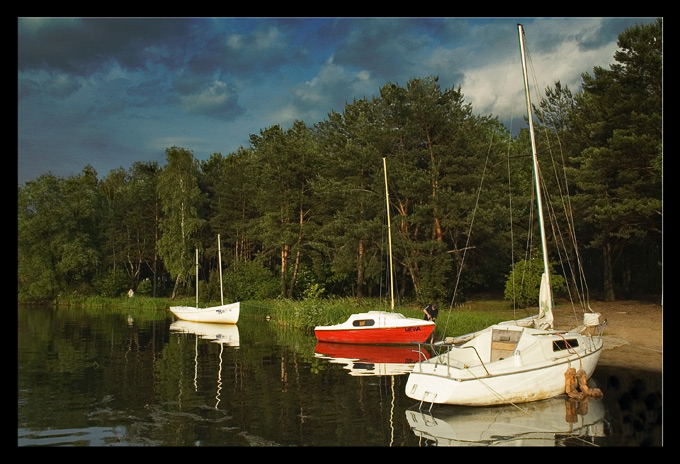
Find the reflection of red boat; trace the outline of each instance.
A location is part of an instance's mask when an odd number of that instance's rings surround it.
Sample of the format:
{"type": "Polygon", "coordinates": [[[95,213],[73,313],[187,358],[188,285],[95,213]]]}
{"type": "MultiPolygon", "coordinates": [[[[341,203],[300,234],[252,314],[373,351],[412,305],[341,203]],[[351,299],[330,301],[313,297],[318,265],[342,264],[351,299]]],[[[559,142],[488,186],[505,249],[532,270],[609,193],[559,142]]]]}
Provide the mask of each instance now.
{"type": "Polygon", "coordinates": [[[318,342],[315,349],[316,356],[327,359],[333,363],[344,364],[346,369],[354,376],[385,376],[407,374],[411,371],[416,362],[430,358],[429,353],[423,350],[419,353],[417,345],[368,345],[318,342]]]}
{"type": "Polygon", "coordinates": [[[383,311],[370,311],[364,313],[352,314],[346,322],[330,326],[316,326],[315,331],[316,338],[322,342],[330,342],[356,344],[407,344],[413,342],[425,342],[432,333],[435,326],[434,322],[405,317],[403,314],[383,311]]]}
{"type": "Polygon", "coordinates": [[[402,346],[346,344],[338,343],[318,342],[314,351],[318,354],[334,358],[341,358],[374,363],[389,363],[410,364],[427,359],[431,356],[423,349],[419,355],[417,344],[410,346],[406,345],[402,346]]]}

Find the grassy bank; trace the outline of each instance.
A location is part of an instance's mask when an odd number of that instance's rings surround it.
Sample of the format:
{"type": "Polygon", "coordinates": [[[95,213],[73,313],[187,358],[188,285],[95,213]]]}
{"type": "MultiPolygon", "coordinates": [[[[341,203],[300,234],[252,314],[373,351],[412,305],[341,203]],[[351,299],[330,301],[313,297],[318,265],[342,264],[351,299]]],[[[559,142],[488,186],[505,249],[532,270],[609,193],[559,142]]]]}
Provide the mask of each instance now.
{"type": "MultiPolygon", "coordinates": [[[[241,317],[266,317],[280,325],[309,332],[317,325],[328,325],[343,322],[353,313],[374,310],[389,310],[385,303],[378,299],[333,298],[329,299],[312,298],[303,300],[276,299],[256,301],[242,301],[241,306],[241,317]]],[[[477,299],[471,299],[463,305],[450,308],[440,304],[440,312],[437,321],[436,332],[439,337],[460,335],[481,329],[495,323],[513,318],[524,317],[535,313],[535,309],[523,310],[516,312],[510,309],[508,303],[500,299],[481,297],[477,299]]],[[[60,301],[58,307],[78,307],[96,309],[123,310],[131,314],[153,314],[158,317],[167,317],[169,305],[195,305],[195,299],[177,300],[171,301],[166,298],[134,297],[130,298],[106,298],[98,297],[76,298],[60,301]]],[[[415,305],[397,307],[395,311],[403,314],[408,317],[423,318],[422,307],[415,305]]],[[[210,306],[218,303],[212,302],[204,305],[210,306]]]]}
{"type": "MultiPolygon", "coordinates": [[[[379,299],[334,298],[333,299],[310,299],[301,301],[285,300],[272,300],[242,303],[242,314],[255,314],[265,317],[285,326],[311,331],[315,326],[342,323],[353,313],[374,310],[390,310],[379,299]]],[[[481,298],[453,308],[440,306],[439,316],[436,323],[437,336],[455,336],[475,331],[505,320],[535,315],[536,309],[513,311],[506,301],[481,298]]],[[[397,307],[395,311],[413,318],[422,319],[424,315],[422,309],[419,305],[397,307]]]]}

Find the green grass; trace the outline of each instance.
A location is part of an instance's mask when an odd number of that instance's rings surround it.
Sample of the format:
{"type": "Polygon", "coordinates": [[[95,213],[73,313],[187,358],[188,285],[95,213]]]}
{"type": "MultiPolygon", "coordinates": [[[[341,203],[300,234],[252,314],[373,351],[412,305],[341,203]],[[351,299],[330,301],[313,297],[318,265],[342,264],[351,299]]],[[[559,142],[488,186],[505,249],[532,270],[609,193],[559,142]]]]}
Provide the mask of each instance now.
{"type": "Polygon", "coordinates": [[[489,326],[500,322],[524,317],[535,314],[535,309],[514,311],[509,307],[507,302],[500,299],[472,299],[467,301],[464,305],[457,305],[452,308],[443,308],[440,306],[439,316],[437,320],[436,332],[439,337],[450,337],[457,336],[477,331],[489,326]]]}
{"type": "MultiPolygon", "coordinates": [[[[331,298],[329,299],[311,299],[299,301],[278,299],[254,302],[242,302],[241,308],[242,314],[256,314],[266,317],[282,325],[308,331],[319,325],[329,325],[344,322],[352,313],[374,310],[390,310],[377,299],[331,298]]],[[[493,324],[506,320],[534,315],[535,310],[512,311],[504,300],[480,299],[450,309],[441,307],[436,325],[437,334],[441,336],[456,336],[479,330],[493,324]]],[[[423,319],[422,307],[415,305],[397,307],[395,311],[410,317],[423,319]]]]}
{"type": "Polygon", "coordinates": [[[334,298],[310,298],[312,299],[298,300],[276,299],[254,302],[242,302],[242,312],[249,311],[268,316],[273,320],[283,325],[303,329],[311,329],[318,325],[329,325],[344,322],[352,313],[374,310],[382,310],[387,309],[376,299],[334,298]]]}
{"type": "MultiPolygon", "coordinates": [[[[253,301],[242,301],[241,306],[241,316],[267,317],[281,326],[310,331],[317,325],[329,325],[344,322],[352,313],[374,310],[390,310],[383,300],[375,298],[356,299],[356,298],[313,298],[301,300],[276,299],[253,301]]],[[[456,336],[472,332],[502,321],[529,316],[535,314],[535,309],[513,311],[507,302],[499,298],[481,296],[469,300],[464,304],[450,308],[440,304],[440,311],[436,324],[436,332],[438,337],[456,336]]],[[[184,305],[193,306],[195,302],[194,298],[181,299],[172,301],[167,298],[156,298],[136,296],[132,298],[123,297],[119,298],[87,297],[59,301],[59,306],[70,306],[94,309],[123,310],[129,313],[146,313],[161,316],[167,315],[168,306],[184,305]]],[[[420,304],[396,307],[395,311],[410,317],[422,319],[423,313],[420,304]]]]}

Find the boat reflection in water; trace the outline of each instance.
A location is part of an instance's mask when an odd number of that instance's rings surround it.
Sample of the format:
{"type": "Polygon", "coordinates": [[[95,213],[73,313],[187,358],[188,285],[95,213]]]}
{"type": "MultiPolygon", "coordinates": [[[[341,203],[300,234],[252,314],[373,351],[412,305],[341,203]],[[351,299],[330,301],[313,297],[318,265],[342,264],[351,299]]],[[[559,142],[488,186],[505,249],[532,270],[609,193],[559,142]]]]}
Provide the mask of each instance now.
{"type": "Polygon", "coordinates": [[[194,334],[199,338],[208,340],[225,345],[234,347],[238,347],[240,343],[239,334],[238,325],[228,324],[195,322],[180,320],[176,320],[170,326],[170,332],[177,332],[194,334]]]}
{"type": "Polygon", "coordinates": [[[549,447],[569,445],[584,446],[595,444],[595,438],[606,436],[605,406],[601,399],[589,398],[580,401],[564,396],[518,405],[509,405],[482,407],[452,406],[442,406],[430,411],[415,406],[406,410],[407,421],[415,435],[421,439],[421,446],[545,446],[549,447]]]}
{"type": "Polygon", "coordinates": [[[236,348],[240,347],[240,339],[238,326],[229,324],[194,322],[181,320],[173,322],[170,326],[170,331],[175,332],[196,335],[194,354],[194,389],[198,392],[198,355],[199,357],[198,342],[199,338],[211,341],[220,345],[218,370],[217,371],[217,387],[215,397],[216,402],[214,408],[217,410],[221,401],[222,379],[222,357],[225,346],[236,348]]]}
{"type": "Polygon", "coordinates": [[[417,344],[409,345],[366,345],[322,342],[318,342],[315,348],[315,357],[326,359],[333,363],[344,364],[351,376],[391,376],[410,373],[415,363],[429,358],[430,354],[424,351],[419,352],[417,344]]]}

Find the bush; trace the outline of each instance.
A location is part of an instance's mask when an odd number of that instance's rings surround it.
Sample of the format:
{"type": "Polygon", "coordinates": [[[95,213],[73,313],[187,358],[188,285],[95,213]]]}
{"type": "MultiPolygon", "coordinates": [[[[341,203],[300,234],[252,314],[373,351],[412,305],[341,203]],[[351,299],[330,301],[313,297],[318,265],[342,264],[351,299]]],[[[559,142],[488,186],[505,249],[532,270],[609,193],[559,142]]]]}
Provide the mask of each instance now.
{"type": "Polygon", "coordinates": [[[153,291],[152,281],[148,278],[138,283],[136,294],[140,296],[151,296],[153,291]]]}
{"type": "MultiPolygon", "coordinates": [[[[225,302],[232,301],[255,300],[263,300],[276,297],[280,289],[278,279],[258,261],[246,261],[239,262],[226,272],[223,272],[223,289],[225,302]]],[[[219,298],[219,282],[216,278],[216,285],[217,298],[219,298]]]]}
{"type": "Polygon", "coordinates": [[[129,289],[129,279],[125,271],[119,268],[115,269],[112,269],[94,279],[93,284],[97,294],[104,297],[118,297],[124,294],[126,294],[129,289]]]}
{"type": "MultiPolygon", "coordinates": [[[[540,285],[544,269],[542,259],[535,258],[528,261],[524,260],[516,262],[506,282],[504,296],[507,301],[513,301],[520,307],[537,306],[539,301],[540,285]]],[[[559,275],[554,274],[550,268],[550,278],[551,288],[553,295],[566,289],[564,278],[559,275]]]]}

